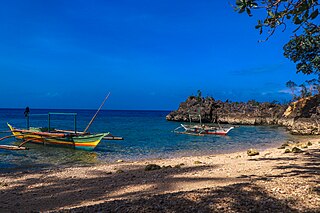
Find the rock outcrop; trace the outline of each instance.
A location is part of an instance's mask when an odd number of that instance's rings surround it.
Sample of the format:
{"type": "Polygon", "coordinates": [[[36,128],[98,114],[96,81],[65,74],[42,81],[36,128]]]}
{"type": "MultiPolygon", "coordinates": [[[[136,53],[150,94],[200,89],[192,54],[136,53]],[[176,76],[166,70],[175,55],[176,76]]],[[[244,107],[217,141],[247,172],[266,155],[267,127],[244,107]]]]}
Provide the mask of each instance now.
{"type": "Polygon", "coordinates": [[[228,101],[223,102],[214,100],[212,97],[202,98],[191,96],[184,102],[182,102],[177,110],[172,112],[166,116],[166,119],[170,121],[178,121],[189,122],[187,121],[200,122],[200,118],[203,123],[209,123],[216,122],[236,125],[279,125],[287,127],[290,132],[294,134],[320,134],[320,95],[316,95],[311,97],[303,98],[288,105],[284,105],[277,103],[260,103],[253,100],[246,103],[240,102],[241,103],[228,101]]]}
{"type": "Polygon", "coordinates": [[[320,135],[320,94],[310,97],[303,98],[290,104],[284,113],[282,117],[293,121],[288,125],[284,125],[289,129],[291,133],[295,134],[312,135],[320,135]]]}

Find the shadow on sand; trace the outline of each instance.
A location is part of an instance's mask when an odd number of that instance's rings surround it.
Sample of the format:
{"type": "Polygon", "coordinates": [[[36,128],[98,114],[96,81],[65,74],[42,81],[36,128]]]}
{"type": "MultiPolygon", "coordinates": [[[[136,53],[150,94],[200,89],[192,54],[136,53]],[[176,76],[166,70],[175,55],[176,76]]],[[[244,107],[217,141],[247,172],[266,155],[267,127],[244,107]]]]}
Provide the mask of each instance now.
{"type": "MultiPolygon", "coordinates": [[[[45,211],[69,208],[79,206],[84,202],[93,201],[89,206],[66,210],[62,212],[178,212],[298,212],[289,206],[287,201],[273,197],[262,187],[255,183],[260,180],[268,181],[273,178],[294,176],[302,178],[312,177],[317,186],[314,190],[320,193],[320,151],[315,149],[309,151],[308,155],[300,154],[304,161],[303,165],[292,163],[275,165],[274,170],[285,171],[275,176],[254,176],[249,181],[237,178],[230,178],[184,177],[183,173],[195,173],[202,170],[215,169],[219,167],[218,165],[213,166],[201,165],[194,167],[170,168],[159,171],[146,171],[140,166],[133,166],[120,173],[111,174],[107,171],[97,170],[89,170],[91,176],[82,178],[70,177],[59,177],[54,174],[60,170],[43,170],[37,173],[41,175],[33,179],[32,174],[22,172],[1,173],[0,176],[13,178],[25,175],[30,178],[15,182],[14,186],[0,187],[0,212],[18,212],[45,211]],[[224,186],[181,192],[168,192],[173,190],[180,191],[174,187],[179,182],[194,184],[206,181],[231,183],[224,186]],[[125,191],[130,187],[137,190],[125,191]]],[[[295,162],[296,157],[283,157],[282,161],[295,162]]],[[[274,158],[257,158],[256,161],[274,161],[274,158]]],[[[318,211],[313,209],[304,209],[308,211],[318,211]]]]}

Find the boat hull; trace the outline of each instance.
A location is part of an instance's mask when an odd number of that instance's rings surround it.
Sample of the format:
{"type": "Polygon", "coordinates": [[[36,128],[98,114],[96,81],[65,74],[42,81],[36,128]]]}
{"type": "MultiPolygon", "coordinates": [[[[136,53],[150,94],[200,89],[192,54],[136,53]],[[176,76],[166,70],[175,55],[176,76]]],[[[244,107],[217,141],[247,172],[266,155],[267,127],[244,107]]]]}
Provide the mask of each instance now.
{"type": "Polygon", "coordinates": [[[85,150],[89,151],[93,150],[108,133],[93,134],[83,135],[79,135],[59,133],[42,132],[36,131],[32,131],[14,128],[9,123],[8,125],[13,135],[18,139],[30,142],[37,144],[58,146],[71,148],[85,150]]]}

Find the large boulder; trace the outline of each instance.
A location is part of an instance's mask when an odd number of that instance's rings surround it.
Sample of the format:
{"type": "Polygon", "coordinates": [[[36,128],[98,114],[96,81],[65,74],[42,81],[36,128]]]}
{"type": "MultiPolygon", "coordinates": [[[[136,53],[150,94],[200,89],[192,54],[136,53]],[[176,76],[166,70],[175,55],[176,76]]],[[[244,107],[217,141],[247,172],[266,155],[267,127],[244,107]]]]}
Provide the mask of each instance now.
{"type": "Polygon", "coordinates": [[[316,95],[309,97],[302,98],[296,101],[291,103],[286,110],[283,115],[286,118],[293,118],[297,119],[300,118],[304,118],[319,117],[320,115],[320,94],[316,95]]]}

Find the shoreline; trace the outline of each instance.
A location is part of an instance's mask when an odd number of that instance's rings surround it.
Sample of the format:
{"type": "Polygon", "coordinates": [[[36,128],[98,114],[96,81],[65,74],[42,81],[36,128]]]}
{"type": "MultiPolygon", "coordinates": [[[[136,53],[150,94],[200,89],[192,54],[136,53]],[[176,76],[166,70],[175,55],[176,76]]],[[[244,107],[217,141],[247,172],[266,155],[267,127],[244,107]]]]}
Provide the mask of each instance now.
{"type": "MultiPolygon", "coordinates": [[[[284,128],[280,128],[274,132],[278,132],[276,138],[268,137],[261,142],[248,138],[248,142],[245,138],[238,140],[238,136],[203,136],[207,139],[202,140],[203,137],[198,137],[190,136],[186,139],[182,137],[178,140],[174,138],[176,145],[180,146],[176,141],[181,141],[182,147],[181,149],[177,148],[176,150],[169,146],[168,151],[163,151],[166,149],[150,149],[150,147],[146,149],[137,148],[138,151],[128,152],[123,148],[114,152],[108,152],[108,147],[104,144],[91,155],[91,152],[87,152],[83,154],[79,154],[81,150],[76,150],[74,154],[67,151],[73,152],[74,150],[61,148],[59,148],[58,153],[67,152],[65,153],[75,159],[74,161],[63,160],[62,164],[68,167],[69,165],[84,166],[91,166],[103,164],[111,164],[120,159],[127,161],[138,161],[169,158],[175,158],[189,156],[198,156],[214,154],[228,154],[241,151],[245,151],[249,148],[258,148],[263,150],[271,147],[275,147],[282,143],[285,140],[296,140],[297,136],[290,135],[284,128]],[[81,158],[77,156],[88,156],[81,158]],[[87,158],[90,158],[88,162],[86,162],[87,158]],[[221,139],[224,140],[227,139],[221,143],[221,139]],[[136,152],[136,155],[131,154],[136,152]],[[148,149],[152,151],[150,153],[148,149]]],[[[64,158],[64,155],[57,156],[57,158],[47,159],[46,154],[40,153],[49,151],[43,148],[43,150],[37,145],[29,144],[32,149],[39,149],[40,156],[34,155],[27,156],[32,159],[41,159],[39,160],[31,161],[24,166],[28,169],[32,168],[36,170],[55,168],[61,167],[61,162],[57,164],[59,157],[64,158]]],[[[12,162],[12,166],[5,167],[0,169],[5,170],[9,172],[13,171],[26,170],[20,166],[19,161],[12,162]]],[[[117,142],[112,142],[112,145],[122,147],[127,146],[117,142]]],[[[53,153],[57,153],[56,147],[47,146],[53,153]]],[[[256,128],[256,127],[244,125],[238,127],[251,128],[256,128]]],[[[130,144],[129,144],[130,148],[134,147],[130,144]]],[[[255,139],[259,140],[259,136],[255,139]]],[[[267,126],[261,126],[264,127],[270,128],[267,126]]]]}
{"type": "Polygon", "coordinates": [[[198,205],[198,209],[208,212],[213,211],[224,211],[228,212],[247,211],[251,208],[264,210],[271,205],[274,211],[272,212],[283,211],[290,212],[306,210],[311,211],[320,211],[320,137],[310,139],[305,137],[304,143],[310,141],[313,145],[303,149],[303,153],[284,153],[284,149],[279,149],[275,147],[261,150],[259,155],[250,157],[243,151],[224,154],[216,154],[200,156],[188,156],[160,159],[151,159],[128,162],[120,160],[116,163],[74,167],[54,168],[32,171],[18,171],[0,174],[0,212],[59,211],[67,212],[98,211],[125,212],[141,212],[172,212],[173,210],[181,212],[192,212],[193,207],[198,205]],[[156,164],[163,168],[153,171],[145,171],[145,167],[149,164],[156,164]],[[250,203],[245,205],[241,203],[250,199],[250,203]],[[258,203],[253,199],[259,199],[258,203]]]}
{"type": "MultiPolygon", "coordinates": [[[[277,148],[282,144],[288,141],[293,142],[297,142],[313,140],[320,140],[320,136],[316,135],[294,135],[290,134],[291,138],[284,139],[275,141],[269,143],[257,144],[251,144],[251,146],[243,146],[230,149],[220,149],[207,151],[199,150],[193,151],[195,150],[185,150],[168,154],[164,157],[159,157],[152,155],[148,156],[145,158],[124,159],[126,162],[149,161],[168,159],[173,159],[187,157],[209,156],[210,155],[223,155],[232,154],[240,152],[246,152],[249,148],[253,148],[258,149],[261,151],[263,151],[274,148],[277,148]]],[[[100,162],[99,164],[103,164],[108,163],[112,164],[116,162],[117,160],[121,160],[123,159],[119,158],[113,161],[100,162]]],[[[230,137],[228,136],[217,136],[220,137],[230,137]]]]}

